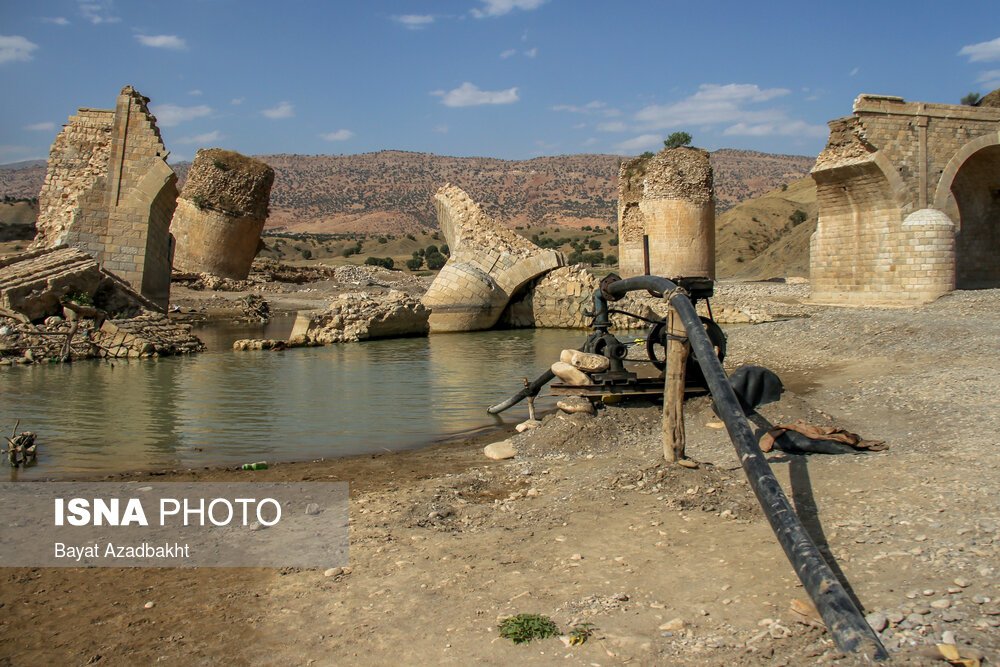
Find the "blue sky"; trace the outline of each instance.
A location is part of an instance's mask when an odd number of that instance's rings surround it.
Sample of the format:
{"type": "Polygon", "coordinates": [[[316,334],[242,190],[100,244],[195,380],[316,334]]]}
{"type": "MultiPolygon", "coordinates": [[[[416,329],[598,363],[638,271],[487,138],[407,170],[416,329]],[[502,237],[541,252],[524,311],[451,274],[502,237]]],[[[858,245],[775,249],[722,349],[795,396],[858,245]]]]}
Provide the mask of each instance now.
{"type": "Polygon", "coordinates": [[[345,154],[390,149],[514,159],[570,153],[636,153],[656,148],[671,131],[689,131],[698,146],[815,155],[825,143],[828,120],[850,114],[853,99],[861,92],[898,95],[910,100],[957,103],[965,93],[1000,88],[1000,8],[995,0],[930,3],[873,0],[866,3],[630,0],[626,2],[578,0],[327,1],[179,0],[153,2],[116,0],[0,0],[0,163],[44,157],[60,127],[78,106],[110,108],[121,86],[131,84],[150,99],[172,159],[190,159],[199,147],[219,146],[247,153],[345,154]]]}

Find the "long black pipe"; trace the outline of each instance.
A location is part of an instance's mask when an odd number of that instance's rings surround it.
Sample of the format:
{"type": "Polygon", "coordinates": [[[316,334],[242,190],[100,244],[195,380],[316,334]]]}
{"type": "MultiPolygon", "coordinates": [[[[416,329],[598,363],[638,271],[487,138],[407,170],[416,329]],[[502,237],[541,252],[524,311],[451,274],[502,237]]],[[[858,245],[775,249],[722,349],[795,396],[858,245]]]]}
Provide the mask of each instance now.
{"type": "Polygon", "coordinates": [[[508,399],[502,402],[488,408],[487,413],[495,415],[508,409],[522,400],[530,396],[536,396],[540,391],[543,386],[555,378],[555,374],[551,370],[547,370],[540,376],[523,389],[508,399]]]}
{"type": "Polygon", "coordinates": [[[719,416],[725,424],[747,478],[785,553],[815,605],[839,649],[847,653],[859,652],[877,660],[888,660],[888,654],[858,608],[834,574],[801,523],[757,443],[747,419],[691,301],[686,293],[669,280],[655,276],[639,276],[603,285],[609,298],[616,300],[634,290],[649,290],[664,295],[680,316],[696,358],[706,379],[719,416]]]}

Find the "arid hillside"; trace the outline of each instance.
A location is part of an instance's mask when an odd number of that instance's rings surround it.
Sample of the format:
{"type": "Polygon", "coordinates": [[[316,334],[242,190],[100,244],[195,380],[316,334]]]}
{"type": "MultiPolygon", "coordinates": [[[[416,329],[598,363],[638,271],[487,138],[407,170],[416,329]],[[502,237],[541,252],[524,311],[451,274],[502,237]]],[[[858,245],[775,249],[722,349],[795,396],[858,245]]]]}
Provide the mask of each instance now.
{"type": "MultiPolygon", "coordinates": [[[[296,232],[342,233],[347,232],[380,233],[419,232],[436,224],[431,195],[443,184],[449,181],[467,190],[491,214],[511,226],[554,225],[572,227],[613,224],[616,215],[618,155],[575,155],[538,158],[524,161],[508,161],[489,158],[459,158],[398,151],[385,151],[360,155],[336,156],[273,155],[258,156],[277,170],[272,196],[270,227],[283,227],[296,232]]],[[[805,175],[813,163],[813,158],[721,149],[712,154],[719,212],[805,175]]],[[[31,197],[38,195],[44,176],[44,162],[37,161],[0,166],[0,196],[31,197]]],[[[183,180],[188,163],[173,165],[183,180]]]]}
{"type": "Polygon", "coordinates": [[[722,278],[761,279],[789,276],[809,276],[809,241],[817,221],[816,188],[812,178],[806,177],[742,203],[718,215],[716,222],[716,249],[717,275],[722,278]]]}

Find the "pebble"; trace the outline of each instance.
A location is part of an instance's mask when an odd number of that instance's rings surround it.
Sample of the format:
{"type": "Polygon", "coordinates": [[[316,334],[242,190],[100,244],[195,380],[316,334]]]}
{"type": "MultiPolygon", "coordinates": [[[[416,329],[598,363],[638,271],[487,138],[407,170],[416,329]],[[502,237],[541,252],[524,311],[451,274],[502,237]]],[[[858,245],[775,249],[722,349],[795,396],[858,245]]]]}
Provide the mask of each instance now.
{"type": "Polygon", "coordinates": [[[948,609],[951,605],[951,601],[947,599],[942,598],[931,602],[930,606],[935,609],[948,609]]]}
{"type": "Polygon", "coordinates": [[[151,609],[155,606],[155,602],[151,601],[149,601],[144,604],[144,608],[147,609],[151,609]]]}
{"type": "Polygon", "coordinates": [[[931,610],[929,607],[921,605],[922,606],[917,606],[913,608],[912,613],[916,615],[923,616],[930,614],[931,610]]]}
{"type": "Polygon", "coordinates": [[[887,626],[889,620],[885,614],[879,613],[869,613],[865,618],[871,628],[876,632],[882,632],[887,626]]]}
{"type": "Polygon", "coordinates": [[[594,407],[590,400],[580,397],[569,397],[557,401],[557,408],[568,414],[594,414],[594,407]]]}
{"type": "Polygon", "coordinates": [[[956,645],[957,643],[955,633],[949,630],[942,633],[941,643],[945,644],[956,645]]]}
{"type": "Polygon", "coordinates": [[[337,567],[333,568],[330,568],[324,571],[324,577],[334,577],[339,576],[344,573],[344,569],[341,567],[337,567]]]}
{"type": "Polygon", "coordinates": [[[684,619],[677,617],[659,626],[659,631],[666,631],[675,632],[684,629],[686,625],[684,619]]]}
{"type": "Polygon", "coordinates": [[[924,620],[922,615],[914,613],[907,616],[903,623],[907,623],[913,626],[919,626],[923,625],[924,620]]]}
{"type": "Polygon", "coordinates": [[[575,553],[570,556],[570,559],[576,561],[583,560],[584,557],[580,554],[579,553],[575,553]]]}
{"type": "Polygon", "coordinates": [[[529,430],[540,427],[542,422],[538,420],[529,419],[516,425],[515,430],[520,433],[529,430]]]}
{"type": "Polygon", "coordinates": [[[905,617],[903,613],[896,611],[891,611],[886,614],[887,620],[891,623],[895,625],[901,623],[905,617]]]}
{"type": "Polygon", "coordinates": [[[953,582],[957,587],[965,588],[969,586],[970,582],[963,578],[956,578],[953,582]]]}
{"type": "Polygon", "coordinates": [[[320,506],[316,503],[310,503],[306,505],[305,511],[306,515],[318,515],[320,512],[320,506]]]}
{"type": "Polygon", "coordinates": [[[256,532],[261,530],[265,528],[260,522],[256,521],[254,521],[249,527],[250,531],[256,532]]]}

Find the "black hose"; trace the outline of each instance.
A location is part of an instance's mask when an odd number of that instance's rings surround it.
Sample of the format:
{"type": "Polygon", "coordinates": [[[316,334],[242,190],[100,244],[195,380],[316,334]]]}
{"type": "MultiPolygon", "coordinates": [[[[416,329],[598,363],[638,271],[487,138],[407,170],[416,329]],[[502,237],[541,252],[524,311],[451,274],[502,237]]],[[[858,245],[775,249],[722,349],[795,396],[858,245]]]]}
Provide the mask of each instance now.
{"type": "Polygon", "coordinates": [[[671,281],[655,276],[638,276],[605,285],[607,296],[617,299],[634,290],[650,290],[666,296],[682,320],[696,359],[702,370],[715,404],[715,410],[726,426],[748,480],[786,555],[816,607],[839,649],[848,653],[860,652],[877,660],[888,660],[888,654],[859,609],[831,569],[801,523],[757,443],[752,430],[690,299],[671,281]]]}
{"type": "Polygon", "coordinates": [[[506,400],[488,408],[487,412],[494,415],[504,411],[515,405],[527,397],[537,395],[543,386],[555,378],[555,374],[551,370],[547,370],[535,380],[523,389],[506,400]]]}

